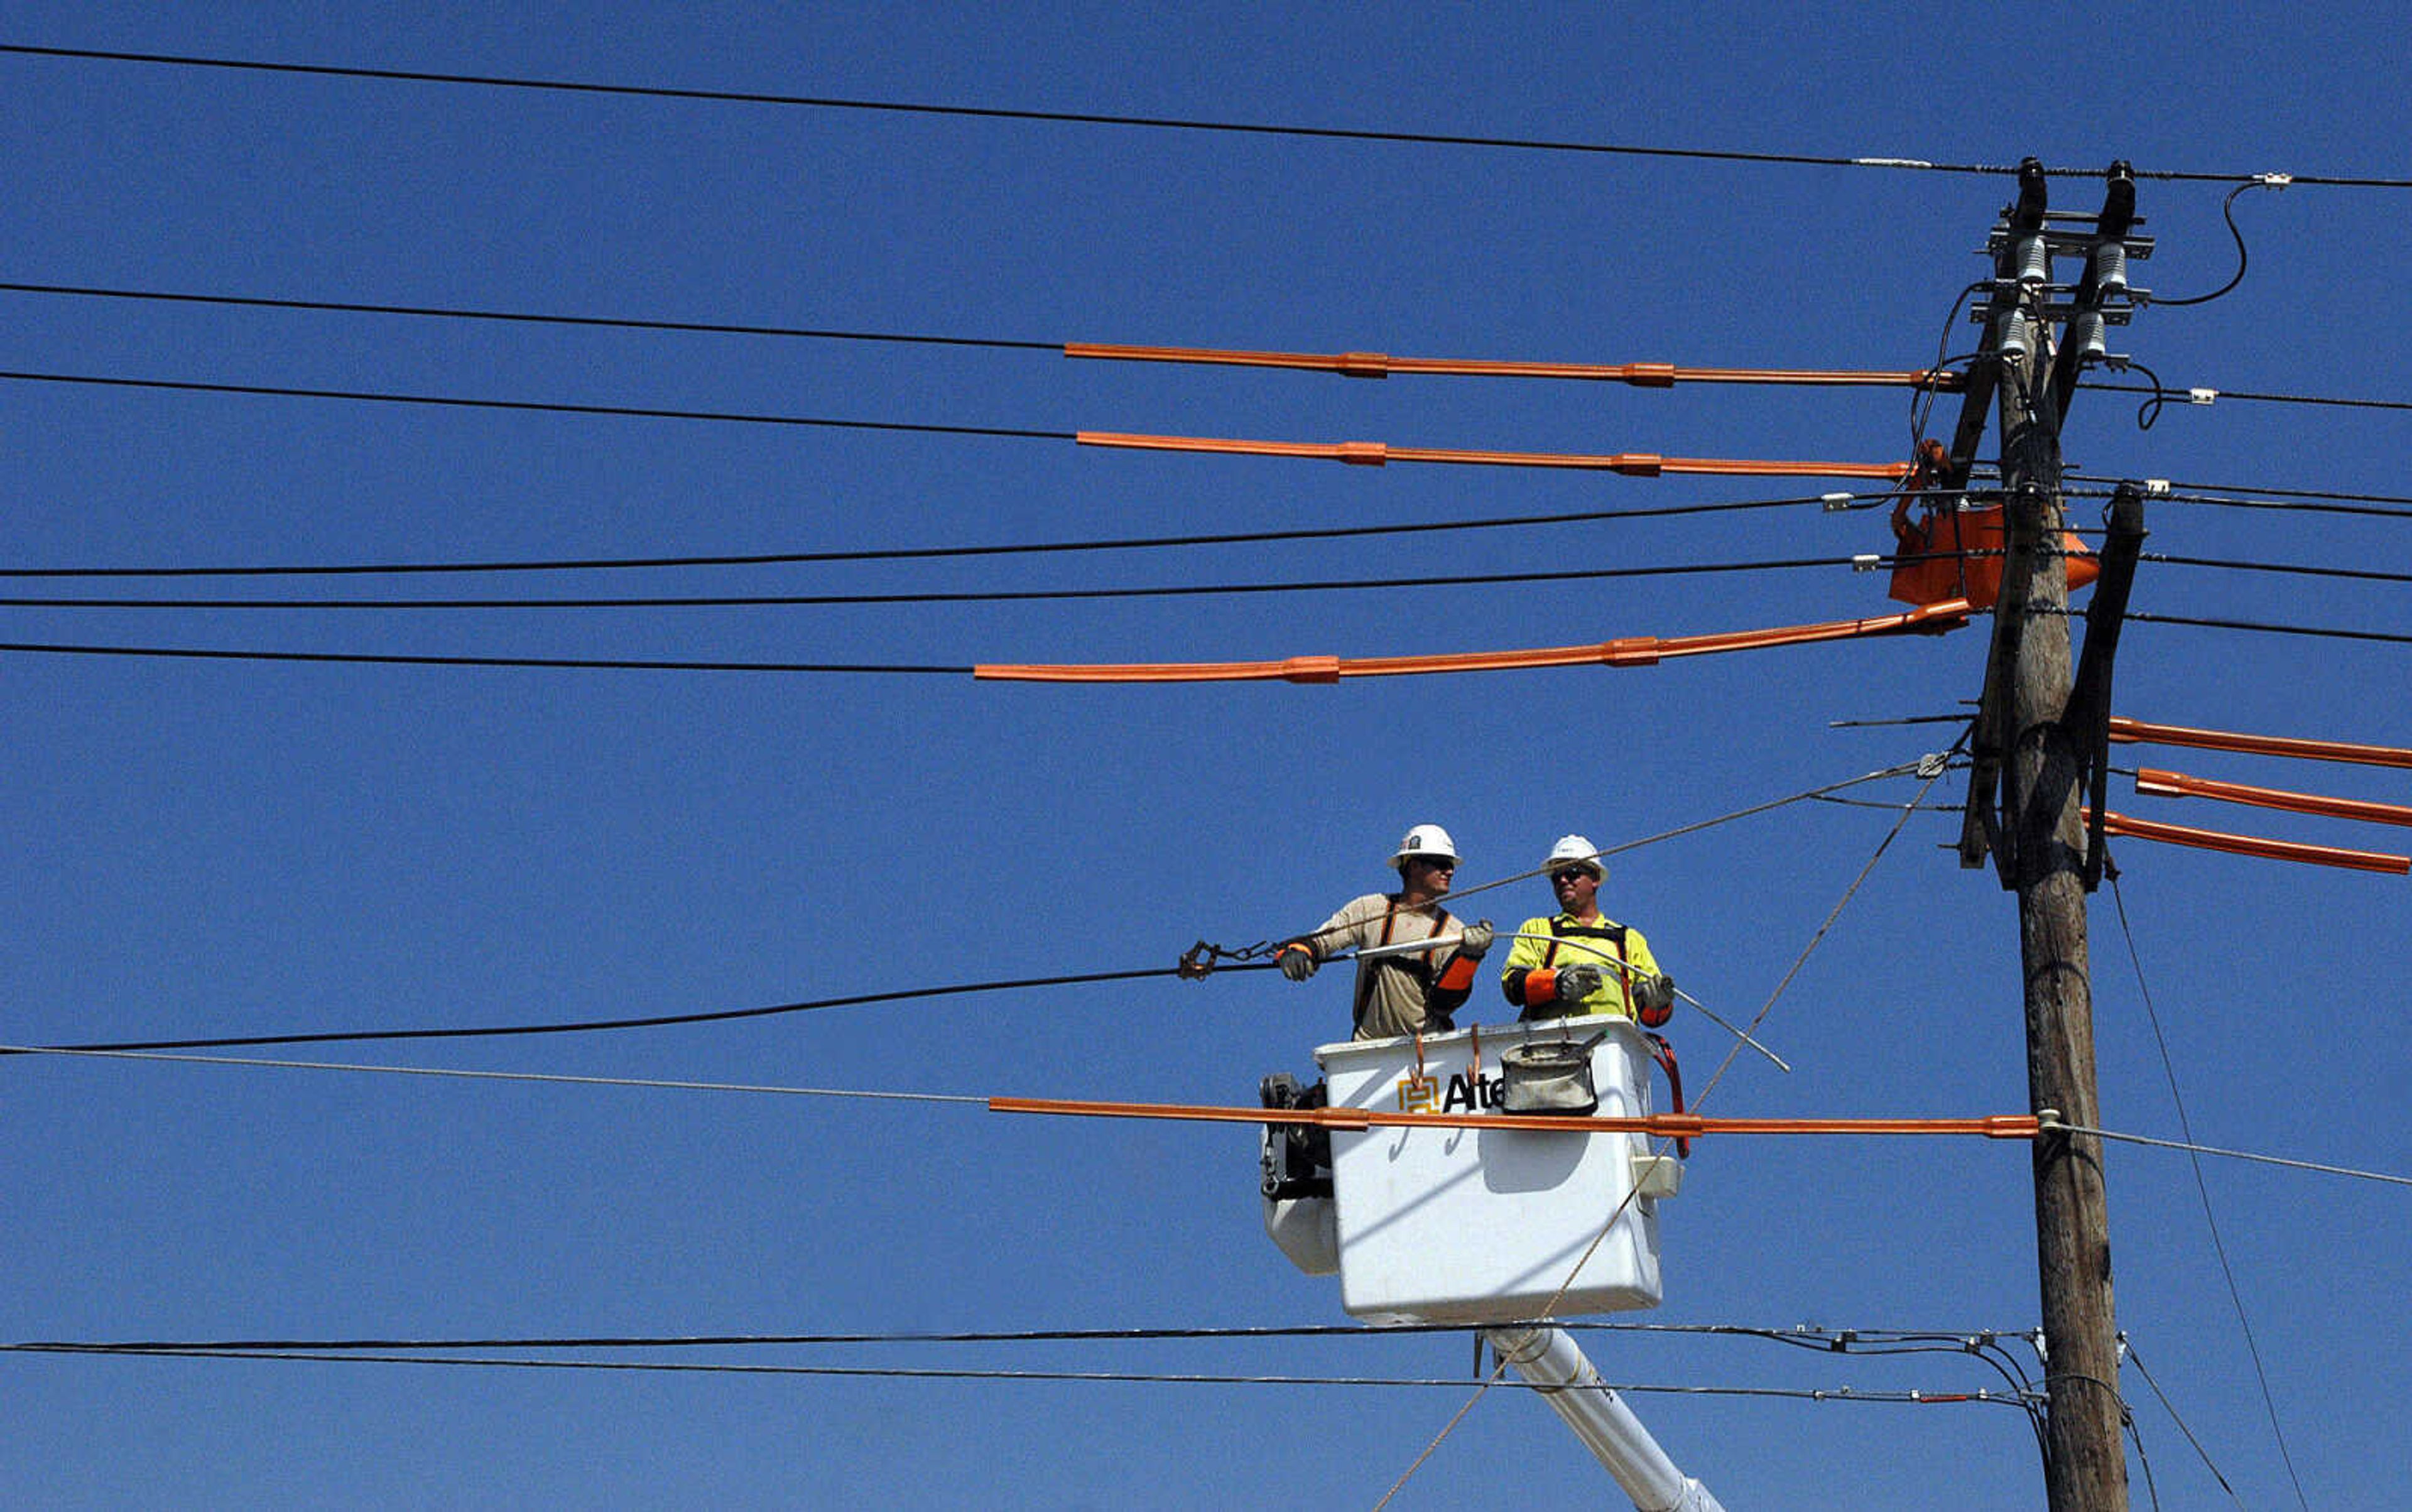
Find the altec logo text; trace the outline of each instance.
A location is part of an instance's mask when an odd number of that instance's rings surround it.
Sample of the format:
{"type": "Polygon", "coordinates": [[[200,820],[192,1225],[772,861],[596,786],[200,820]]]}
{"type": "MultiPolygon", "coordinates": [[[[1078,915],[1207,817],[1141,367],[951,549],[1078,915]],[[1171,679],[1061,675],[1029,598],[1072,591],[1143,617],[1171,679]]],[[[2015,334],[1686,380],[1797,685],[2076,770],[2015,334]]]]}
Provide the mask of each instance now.
{"type": "Polygon", "coordinates": [[[1397,1100],[1400,1111],[1427,1113],[1486,1110],[1500,1106],[1503,1094],[1504,1078],[1497,1076],[1478,1078],[1468,1072],[1452,1073],[1445,1086],[1436,1077],[1412,1075],[1403,1078],[1397,1082],[1397,1100]]]}

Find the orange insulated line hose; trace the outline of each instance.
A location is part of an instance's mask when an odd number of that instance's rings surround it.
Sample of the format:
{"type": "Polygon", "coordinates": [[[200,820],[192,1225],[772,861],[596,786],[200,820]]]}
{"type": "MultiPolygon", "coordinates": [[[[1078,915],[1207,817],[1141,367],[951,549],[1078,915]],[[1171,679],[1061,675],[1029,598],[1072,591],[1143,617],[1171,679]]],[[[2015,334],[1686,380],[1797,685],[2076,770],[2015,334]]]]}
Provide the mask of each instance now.
{"type": "Polygon", "coordinates": [[[1354,377],[1385,378],[1393,374],[1547,378],[1627,383],[1639,387],[1669,388],[1679,381],[1817,386],[1961,388],[1960,374],[1945,370],[1894,371],[1758,369],[1680,366],[1669,363],[1596,364],[1526,360],[1396,357],[1377,352],[1322,354],[1067,342],[1063,349],[1066,358],[1148,361],[1328,372],[1354,377]]]}
{"type": "Polygon", "coordinates": [[[2175,797],[2192,796],[2302,814],[2412,826],[2412,807],[2389,803],[2300,793],[2199,777],[2169,771],[2139,769],[2135,789],[2141,795],[2175,797]]]}
{"type": "Polygon", "coordinates": [[[2135,819],[2107,810],[2103,816],[2106,833],[2257,858],[2287,860],[2391,874],[2412,874],[2412,857],[2265,839],[2135,819]]]}
{"type": "Polygon", "coordinates": [[[2115,716],[2110,720],[2110,740],[2123,743],[2150,742],[2253,754],[2330,760],[2412,769],[2412,750],[2380,745],[2235,733],[2150,723],[2115,716]]]}
{"type": "Polygon", "coordinates": [[[1348,677],[1500,670],[1591,665],[1639,667],[1675,657],[1908,632],[1939,633],[1964,625],[1971,609],[1965,600],[1952,600],[1891,615],[1815,624],[1672,638],[1637,637],[1587,645],[1425,655],[1347,658],[1331,655],[1308,655],[1264,661],[1145,664],[983,664],[973,668],[978,679],[1063,683],[1179,683],[1229,681],[1285,681],[1302,683],[1331,683],[1348,677]]]}
{"type": "Polygon", "coordinates": [[[1655,453],[1583,454],[1399,447],[1378,442],[1288,442],[1081,431],[1074,435],[1080,445],[1102,448],[1327,460],[1356,465],[1381,466],[1392,462],[1514,466],[1615,472],[1628,476],[1654,477],[1667,474],[1755,477],[1811,477],[1896,480],[1910,471],[1908,463],[1821,462],[1669,457],[1655,453]]]}

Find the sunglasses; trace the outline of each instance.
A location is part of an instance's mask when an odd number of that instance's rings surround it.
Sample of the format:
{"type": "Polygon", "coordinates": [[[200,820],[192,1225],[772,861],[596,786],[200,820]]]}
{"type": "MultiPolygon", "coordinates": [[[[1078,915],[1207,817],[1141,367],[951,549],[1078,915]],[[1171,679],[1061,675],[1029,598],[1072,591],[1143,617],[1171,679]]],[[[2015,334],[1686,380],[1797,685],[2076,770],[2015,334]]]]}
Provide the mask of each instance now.
{"type": "Polygon", "coordinates": [[[1551,877],[1553,883],[1566,883],[1579,877],[1588,877],[1592,875],[1587,869],[1577,867],[1566,867],[1552,873],[1551,877]]]}
{"type": "Polygon", "coordinates": [[[1454,873],[1457,863],[1453,858],[1432,858],[1420,857],[1413,859],[1412,863],[1434,870],[1454,873]]]}

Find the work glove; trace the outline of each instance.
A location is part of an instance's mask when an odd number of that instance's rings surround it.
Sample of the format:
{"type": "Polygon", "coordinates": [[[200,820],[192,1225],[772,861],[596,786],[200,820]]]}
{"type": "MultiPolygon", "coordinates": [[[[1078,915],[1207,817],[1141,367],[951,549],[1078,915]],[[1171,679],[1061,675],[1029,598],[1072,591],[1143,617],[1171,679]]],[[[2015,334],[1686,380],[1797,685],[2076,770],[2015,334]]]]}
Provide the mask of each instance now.
{"type": "Polygon", "coordinates": [[[1292,982],[1302,982],[1314,975],[1318,968],[1319,962],[1312,949],[1303,944],[1292,943],[1282,947],[1277,956],[1277,962],[1283,975],[1292,982]]]}
{"type": "Polygon", "coordinates": [[[1487,920],[1481,920],[1463,929],[1456,952],[1460,957],[1470,960],[1480,960],[1490,947],[1494,936],[1493,926],[1487,920]]]}
{"type": "Polygon", "coordinates": [[[1555,973],[1556,1000],[1570,1006],[1577,1004],[1599,991],[1603,984],[1602,969],[1595,965],[1585,964],[1558,968],[1555,973]]]}
{"type": "Polygon", "coordinates": [[[1670,1020],[1674,1000],[1674,990],[1671,977],[1664,974],[1655,974],[1640,979],[1634,986],[1632,996],[1640,1023],[1652,1028],[1663,1026],[1670,1020]]]}

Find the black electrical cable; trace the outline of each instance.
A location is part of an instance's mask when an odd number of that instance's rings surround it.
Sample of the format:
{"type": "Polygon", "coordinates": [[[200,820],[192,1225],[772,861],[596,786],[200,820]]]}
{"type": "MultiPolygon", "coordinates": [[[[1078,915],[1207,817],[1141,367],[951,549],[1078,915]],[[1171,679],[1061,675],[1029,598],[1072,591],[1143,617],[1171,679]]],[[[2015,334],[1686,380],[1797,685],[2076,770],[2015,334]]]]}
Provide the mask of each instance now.
{"type": "MultiPolygon", "coordinates": [[[[2393,411],[2412,411],[2412,402],[2223,389],[2211,390],[2218,401],[2256,402],[2313,406],[2357,408],[2393,411]]],[[[2088,381],[2082,385],[2085,389],[2106,392],[2165,396],[2182,391],[2174,387],[2155,388],[2088,381]]],[[[2141,367],[2130,360],[2130,365],[2141,367]]]]}
{"type": "MultiPolygon", "coordinates": [[[[2412,644],[2412,634],[2355,630],[2345,628],[2277,624],[2131,611],[2125,617],[2129,621],[2316,638],[2349,639],[2395,644],[2412,644]]],[[[2049,612],[2037,606],[2030,606],[2032,612],[2049,612]]]]}
{"type": "Polygon", "coordinates": [[[2166,402],[2166,389],[2154,370],[2142,363],[2129,360],[2125,365],[2143,373],[2151,381],[2150,396],[2140,404],[2137,416],[2137,422],[2140,432],[2149,432],[2157,420],[2166,402]]]}
{"type": "MultiPolygon", "coordinates": [[[[1951,336],[1958,325],[1963,308],[1972,296],[1992,286],[1992,280],[1978,280],[1968,285],[1952,301],[1938,338],[1934,359],[1929,365],[1929,372],[1941,372],[1961,360],[1947,356],[1951,336]]],[[[1925,428],[1940,390],[1939,387],[1929,386],[1913,390],[1910,396],[1910,447],[1912,457],[1916,456],[1924,439],[1925,428]]]]}
{"type": "Polygon", "coordinates": [[[465,397],[28,372],[0,372],[0,380],[168,391],[331,400],[487,410],[704,421],[891,433],[1077,441],[1076,432],[731,412],[699,411],[658,407],[482,399],[465,397]]]}
{"type": "MultiPolygon", "coordinates": [[[[1463,1388],[1465,1383],[1457,1377],[1252,1375],[1221,1373],[813,1365],[677,1361],[600,1360],[296,1352],[134,1351],[130,1352],[38,1348],[0,1344],[0,1352],[139,1358],[401,1365],[537,1371],[575,1371],[940,1381],[1055,1382],[1165,1385],[1463,1388]]],[[[1654,1394],[1853,1402],[1882,1405],[1986,1404],[2030,1408],[2030,1403],[1991,1392],[1937,1394],[1914,1391],[1875,1391],[1843,1387],[1813,1388],[1618,1383],[1606,1388],[1625,1395],[1654,1394]]],[[[1497,1383],[1506,1389],[1544,1392],[1565,1388],[1511,1379],[1497,1383]]]]}
{"type": "MultiPolygon", "coordinates": [[[[1132,587],[861,594],[519,598],[362,598],[272,599],[131,598],[0,595],[0,608],[87,608],[228,610],[383,610],[710,608],[869,606],[1134,599],[1155,597],[1474,586],[1720,574],[1857,566],[1860,559],[1846,556],[1697,564],[1667,564],[1621,567],[1283,582],[1193,583],[1132,587]]],[[[1929,559],[1924,557],[1877,558],[1877,565],[1929,559]]]]}
{"type": "Polygon", "coordinates": [[[1815,505],[1844,498],[1849,510],[1871,507],[1891,497],[1890,491],[1881,494],[1822,494],[1730,502],[1458,520],[1177,536],[963,546],[620,558],[155,567],[112,566],[31,568],[0,566],[0,579],[190,578],[440,574],[619,570],[804,564],[885,562],[1326,540],[1736,512],[1815,505]]]}
{"type": "Polygon", "coordinates": [[[307,312],[380,315],[586,328],[996,349],[1062,352],[1061,343],[738,323],[577,316],[508,311],[462,306],[422,306],[274,297],[254,297],[126,288],[0,281],[0,291],[19,293],[307,312]]]}
{"type": "MultiPolygon", "coordinates": [[[[625,1018],[488,1026],[314,1032],[282,1035],[192,1037],[168,1040],[79,1044],[39,1047],[44,1050],[92,1051],[127,1051],[249,1048],[282,1045],[519,1036],[665,1027],[765,1018],[832,1008],[999,991],[1181,976],[1180,967],[1166,967],[920,987],[743,1008],[625,1018]]],[[[1222,971],[1272,969],[1272,962],[1217,966],[1222,971]]],[[[0,1050],[0,1054],[24,1053],[0,1050]]]]}
{"type": "MultiPolygon", "coordinates": [[[[2189,1150],[2188,1154],[2214,1255],[2222,1272],[2258,1381],[2265,1411],[2300,1505],[2308,1506],[2237,1277],[2225,1247],[2203,1170],[2200,1152],[2189,1150]]],[[[2191,1121],[2140,958],[2140,950],[2124,902],[2124,890],[2115,873],[2110,876],[2116,912],[2147,1019],[2156,1044],[2184,1140],[2191,1146],[2195,1140],[2191,1121]]]]}
{"type": "Polygon", "coordinates": [[[2163,496],[2166,502],[2226,508],[2331,515],[2359,518],[2412,519],[2412,508],[2381,501],[2361,505],[2338,502],[2317,502],[2322,496],[2316,495],[2309,499],[2248,499],[2182,493],[2172,493],[2163,496]]]}
{"type": "Polygon", "coordinates": [[[2015,167],[1706,149],[1651,147],[1560,139],[1509,138],[1416,131],[1311,126],[1217,120],[963,106],[862,98],[802,95],[733,90],[614,84],[519,76],[478,75],[362,66],[282,63],[233,58],[24,45],[0,45],[0,53],[300,76],[546,91],[624,97],[680,100],[989,120],[1105,125],[1242,135],[1799,166],[1878,168],[2000,175],[2016,173],[2015,167]]]}
{"type": "MultiPolygon", "coordinates": [[[[114,62],[302,76],[548,91],[588,95],[894,113],[924,116],[1123,126],[1263,136],[1762,164],[2009,176],[2021,171],[2017,165],[1936,162],[1919,159],[1655,147],[1559,139],[1508,138],[1415,131],[1312,126],[1198,119],[963,106],[848,97],[811,96],[736,90],[613,84],[519,76],[478,75],[351,66],[285,63],[221,57],[0,43],[0,53],[60,59],[114,62]]],[[[2135,178],[2153,181],[2260,183],[2266,175],[2229,172],[2137,169],[2135,178]]],[[[2300,174],[2288,178],[2293,184],[2412,189],[2412,180],[2300,174]]],[[[2099,168],[2046,169],[2052,177],[2099,177],[2099,168]]]]}
{"type": "Polygon", "coordinates": [[[2140,560],[2173,565],[2270,574],[2303,576],[2355,580],[2412,584],[2412,572],[2404,572],[2247,560],[2196,557],[2147,551],[2139,553],[2140,560]]]}
{"type": "Polygon", "coordinates": [[[2233,215],[2233,204],[2245,192],[2254,188],[2281,188],[2284,183],[2266,179],[2259,179],[2253,182],[2238,184],[2223,200],[2222,213],[2235,243],[2239,260],[2235,272],[2226,284],[2207,294],[2185,298],[2140,297],[2137,301],[2140,305],[2179,307],[2199,305],[2212,301],[2232,291],[2244,277],[2249,258],[2246,244],[2233,215]]]}
{"type": "MultiPolygon", "coordinates": [[[[102,1352],[290,1350],[624,1348],[1024,1343],[1407,1337],[1479,1331],[1465,1323],[1402,1323],[939,1331],[875,1331],[645,1335],[313,1338],[84,1341],[25,1341],[7,1347],[102,1352]]],[[[1999,1337],[1991,1331],[1860,1329],[1811,1331],[1740,1325],[1644,1324],[1552,1319],[1528,1321],[1568,1330],[1728,1337],[1784,1343],[1823,1354],[1875,1355],[1941,1352],[1981,1353],[1972,1343],[1999,1337]]],[[[2004,1373],[2012,1385],[2021,1385],[2018,1375],[2004,1373]]]]}
{"type": "Polygon", "coordinates": [[[2155,1380],[2130,1341],[2127,1346],[2127,1357],[2197,1454],[2206,1470],[2240,1510],[2243,1505],[2207,1450],[2200,1439],[2178,1413],[2175,1406],[2155,1380]]]}
{"type": "MultiPolygon", "coordinates": [[[[2216,484],[2180,480],[2168,482],[2165,497],[2184,502],[2255,506],[2254,501],[2215,497],[2215,495],[2243,494],[2265,496],[2283,501],[2307,500],[2412,506],[2412,496],[2347,492],[2216,484]]],[[[2064,474],[2064,481],[2112,486],[2136,483],[2135,479],[2075,473],[2064,474]]]]}
{"type": "Polygon", "coordinates": [[[557,669],[688,671],[806,674],[969,675],[977,669],[973,665],[846,664],[653,659],[331,653],[0,641],[0,653],[71,655],[244,662],[557,669]]]}

